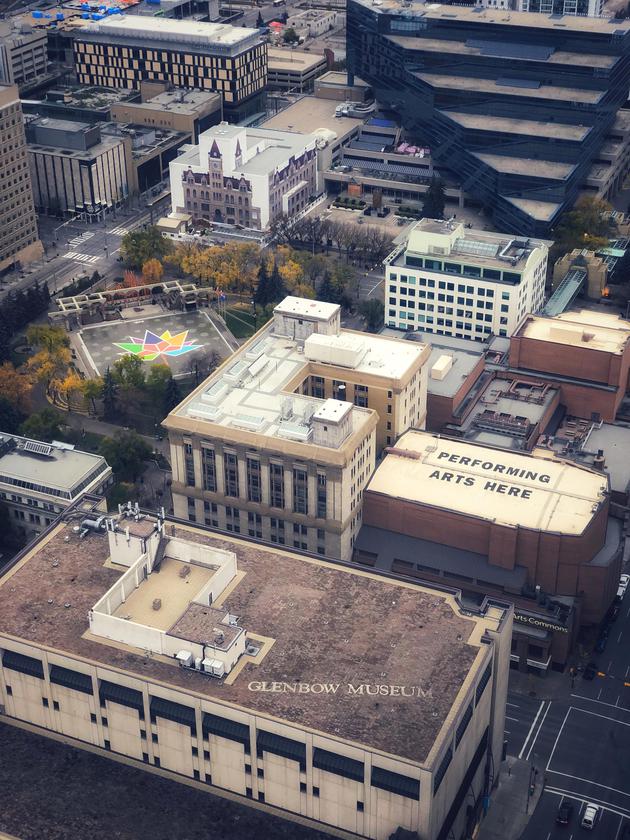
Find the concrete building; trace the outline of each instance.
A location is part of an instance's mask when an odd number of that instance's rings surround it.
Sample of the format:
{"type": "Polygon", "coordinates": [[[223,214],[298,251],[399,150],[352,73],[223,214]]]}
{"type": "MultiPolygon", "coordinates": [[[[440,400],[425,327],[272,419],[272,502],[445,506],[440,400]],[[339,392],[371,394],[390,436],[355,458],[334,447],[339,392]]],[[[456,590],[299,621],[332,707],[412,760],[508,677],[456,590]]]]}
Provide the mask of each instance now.
{"type": "Polygon", "coordinates": [[[286,22],[286,28],[292,28],[301,39],[316,38],[329,32],[332,30],[345,27],[345,14],[339,12],[333,9],[305,9],[290,15],[286,22]]]}
{"type": "Polygon", "coordinates": [[[501,593],[515,602],[516,612],[526,616],[520,623],[536,629],[536,651],[513,651],[521,666],[545,672],[552,662],[562,666],[566,661],[581,625],[597,625],[603,620],[616,594],[623,553],[622,523],[609,516],[610,491],[607,474],[547,455],[539,457],[410,430],[391,448],[368,485],[363,500],[363,529],[356,542],[355,560],[410,576],[459,585],[472,598],[501,593]]]}
{"type": "Polygon", "coordinates": [[[509,367],[518,370],[523,379],[535,379],[556,384],[561,388],[561,400],[569,414],[578,417],[613,422],[628,391],[630,363],[630,322],[608,312],[589,309],[564,312],[554,318],[530,316],[525,319],[511,339],[509,355],[509,367]]]}
{"type": "Polygon", "coordinates": [[[37,30],[29,30],[27,26],[17,27],[9,20],[0,21],[0,83],[7,85],[17,85],[20,89],[35,82],[43,80],[47,75],[48,66],[47,43],[47,37],[45,32],[37,30]]]}
{"type": "Polygon", "coordinates": [[[386,274],[384,286],[385,321],[387,325],[405,330],[420,328],[428,333],[480,340],[491,334],[510,337],[527,314],[538,312],[543,305],[549,243],[543,240],[519,239],[507,234],[470,230],[460,223],[422,219],[413,228],[407,241],[398,246],[386,260],[386,274]]]}
{"type": "MultiPolygon", "coordinates": [[[[403,8],[397,0],[348,0],[347,25],[348,69],[372,85],[378,102],[398,113],[410,141],[430,147],[437,166],[450,173],[468,194],[491,214],[496,227],[527,236],[547,237],[562,214],[588,186],[598,191],[618,182],[615,174],[591,170],[598,160],[608,161],[606,148],[618,115],[627,102],[630,73],[630,22],[573,14],[558,15],[508,11],[499,5],[484,9],[464,5],[445,10],[443,5],[412,0],[403,8]]],[[[623,165],[624,155],[616,152],[615,167],[623,165]]]]}
{"type": "Polygon", "coordinates": [[[22,113],[17,86],[0,86],[0,274],[12,268],[32,262],[42,256],[43,248],[38,236],[37,222],[33,202],[33,195],[22,113]]]}
{"type": "Polygon", "coordinates": [[[340,328],[340,306],[290,297],[275,307],[273,322],[259,331],[172,412],[163,423],[169,433],[173,479],[172,490],[175,516],[326,556],[349,559],[361,521],[361,498],[374,466],[378,450],[411,427],[422,428],[425,422],[428,346],[351,332],[340,328]]]}
{"type": "Polygon", "coordinates": [[[344,837],[360,836],[384,840],[400,827],[431,840],[472,833],[482,817],[483,804],[500,775],[513,610],[504,602],[489,598],[480,608],[462,608],[456,592],[395,580],[227,537],[218,539],[198,528],[133,514],[100,524],[95,512],[75,531],[69,521],[57,524],[0,579],[0,720],[27,724],[40,734],[60,736],[68,745],[123,757],[137,767],[159,767],[163,775],[259,808],[344,837]]]}
{"type": "Polygon", "coordinates": [[[177,87],[187,87],[221,93],[225,110],[233,116],[242,111],[242,106],[262,91],[266,84],[267,70],[267,44],[258,30],[187,20],[122,15],[86,25],[76,32],[74,45],[76,70],[80,83],[107,87],[139,89],[142,81],[168,82],[177,87]]]}
{"type": "Polygon", "coordinates": [[[80,215],[90,222],[102,220],[106,214],[125,200],[129,192],[125,147],[122,139],[104,133],[99,126],[51,118],[31,119],[27,125],[28,153],[35,205],[41,213],[80,215]]]}
{"type": "Polygon", "coordinates": [[[197,223],[239,224],[246,228],[265,230],[280,215],[292,216],[305,208],[309,200],[317,191],[317,136],[276,131],[263,128],[244,128],[223,122],[201,134],[198,146],[187,149],[170,164],[170,176],[173,213],[189,213],[197,223]]]}
{"type": "Polygon", "coordinates": [[[113,104],[110,111],[111,119],[118,123],[127,123],[188,134],[189,142],[197,143],[200,134],[222,120],[222,97],[218,94],[192,89],[190,90],[167,90],[141,102],[121,101],[113,104]]]}
{"type": "Polygon", "coordinates": [[[64,510],[73,504],[86,493],[97,494],[102,492],[112,483],[112,471],[103,457],[75,449],[72,445],[57,443],[50,444],[0,432],[0,498],[9,511],[9,515],[16,530],[29,538],[38,535],[54,522],[64,510]]]}
{"type": "Polygon", "coordinates": [[[475,7],[511,10],[521,12],[531,12],[549,15],[584,15],[597,18],[603,14],[604,0],[475,0],[475,7]]]}
{"type": "Polygon", "coordinates": [[[268,47],[268,74],[267,89],[274,91],[289,91],[293,93],[313,93],[315,80],[327,71],[327,62],[325,56],[288,48],[268,47]]]}

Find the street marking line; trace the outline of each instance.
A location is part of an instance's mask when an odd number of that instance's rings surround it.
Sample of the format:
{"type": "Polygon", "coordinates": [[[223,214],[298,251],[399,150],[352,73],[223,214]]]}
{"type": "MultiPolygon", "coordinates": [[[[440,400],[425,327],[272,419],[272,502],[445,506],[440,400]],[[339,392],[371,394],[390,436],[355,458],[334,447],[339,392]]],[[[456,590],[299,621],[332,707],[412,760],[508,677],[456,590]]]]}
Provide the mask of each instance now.
{"type": "Polygon", "coordinates": [[[546,717],[551,706],[551,701],[549,701],[546,709],[533,739],[526,757],[526,760],[529,760],[530,756],[544,724],[546,717]]]}
{"type": "MultiPolygon", "coordinates": [[[[234,348],[230,346],[230,344],[222,333],[206,312],[202,313],[212,326],[217,333],[221,338],[229,349],[230,353],[234,353],[234,348]]],[[[238,350],[238,343],[237,348],[238,350]]],[[[227,330],[227,324],[226,327],[227,330]]]]}
{"type": "MultiPolygon", "coordinates": [[[[621,711],[630,712],[630,709],[623,707],[617,707],[613,704],[602,701],[582,695],[572,693],[570,696],[572,697],[590,702],[596,703],[618,709],[621,711]]],[[[573,707],[577,710],[582,711],[587,711],[581,709],[578,707],[573,707]]],[[[630,683],[624,683],[624,685],[630,686],[630,683]]]]}
{"type": "Polygon", "coordinates": [[[505,719],[508,720],[515,722],[519,722],[519,719],[511,717],[510,717],[506,715],[505,719]]]}
{"type": "MultiPolygon", "coordinates": [[[[624,726],[630,727],[630,723],[605,715],[593,712],[589,710],[581,709],[572,705],[569,710],[570,712],[572,709],[581,713],[587,714],[611,721],[624,726]]],[[[615,708],[621,708],[619,707],[615,707],[610,704],[605,704],[615,708]]]]}
{"type": "Polygon", "coordinates": [[[553,758],[554,753],[556,749],[564,727],[571,711],[573,707],[571,706],[567,711],[557,735],[545,770],[549,770],[550,765],[553,758]]]}
{"type": "Polygon", "coordinates": [[[528,732],[522,748],[518,756],[519,759],[521,759],[525,750],[532,733],[544,706],[544,702],[542,700],[535,717],[528,732]]]}
{"type": "Polygon", "coordinates": [[[621,642],[622,634],[623,636],[623,632],[622,630],[619,634],[617,641],[617,643],[619,643],[621,642]]]}
{"type": "Polygon", "coordinates": [[[630,794],[621,790],[587,779],[558,771],[548,769],[548,773],[559,775],[595,786],[603,788],[612,792],[618,793],[626,797],[630,798],[630,794]]]}
{"type": "Polygon", "coordinates": [[[520,706],[516,704],[510,702],[506,702],[506,706],[510,706],[514,708],[520,708],[520,706]]]}
{"type": "Polygon", "coordinates": [[[584,807],[587,802],[592,802],[599,805],[604,810],[614,813],[618,816],[625,817],[630,817],[630,812],[604,801],[593,798],[585,798],[573,792],[556,788],[545,787],[543,793],[548,793],[553,795],[572,799],[581,803],[580,815],[584,807]]]}
{"type": "MultiPolygon", "coordinates": [[[[622,827],[624,818],[623,819],[623,815],[620,819],[619,825],[615,834],[615,840],[618,840],[619,835],[622,827]]],[[[571,839],[572,838],[568,839],[571,840],[571,839]]]]}

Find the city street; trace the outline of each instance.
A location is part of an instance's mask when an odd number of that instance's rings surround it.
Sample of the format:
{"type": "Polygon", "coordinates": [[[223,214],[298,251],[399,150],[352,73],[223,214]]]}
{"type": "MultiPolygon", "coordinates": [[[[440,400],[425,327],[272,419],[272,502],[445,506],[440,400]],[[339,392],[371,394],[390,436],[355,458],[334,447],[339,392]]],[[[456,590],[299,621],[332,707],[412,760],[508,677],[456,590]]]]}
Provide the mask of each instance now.
{"type": "Polygon", "coordinates": [[[508,699],[506,729],[509,754],[530,761],[538,771],[537,784],[544,784],[544,790],[521,840],[553,840],[559,838],[591,837],[595,840],[621,840],[625,827],[630,832],[630,654],[627,647],[630,636],[630,597],[622,605],[621,613],[612,628],[606,650],[595,659],[600,670],[592,682],[577,676],[573,681],[569,675],[551,675],[556,687],[552,695],[546,693],[545,682],[541,680],[537,699],[511,691],[508,699]],[[589,834],[579,826],[586,802],[598,804],[601,810],[594,830],[589,834]],[[569,826],[556,826],[555,819],[559,804],[564,798],[574,806],[569,826]]]}

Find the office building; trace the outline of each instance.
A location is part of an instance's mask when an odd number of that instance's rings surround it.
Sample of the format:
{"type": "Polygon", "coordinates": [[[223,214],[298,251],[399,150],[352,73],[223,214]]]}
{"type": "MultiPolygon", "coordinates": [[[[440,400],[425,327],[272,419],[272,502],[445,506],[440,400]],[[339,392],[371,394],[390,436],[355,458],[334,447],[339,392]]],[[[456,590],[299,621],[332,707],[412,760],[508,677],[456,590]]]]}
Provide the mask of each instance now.
{"type": "Polygon", "coordinates": [[[230,537],[218,538],[196,527],[160,521],[133,512],[110,520],[94,513],[54,526],[0,578],[0,721],[27,724],[41,735],[57,736],[70,746],[120,758],[138,768],[159,767],[162,775],[286,817],[320,830],[385,840],[400,827],[430,840],[470,834],[482,819],[483,805],[500,775],[513,610],[503,601],[488,599],[480,608],[463,608],[455,592],[399,581],[230,537]]]}
{"type": "Polygon", "coordinates": [[[268,47],[268,90],[277,91],[287,91],[293,93],[313,93],[315,80],[327,71],[327,62],[325,56],[288,48],[268,47]]]}
{"type": "Polygon", "coordinates": [[[188,90],[169,89],[140,102],[132,101],[120,101],[113,104],[110,111],[112,121],[144,126],[159,130],[166,130],[184,133],[188,135],[190,143],[197,143],[201,133],[222,120],[222,97],[218,94],[194,89],[188,90]]]}
{"type": "Polygon", "coordinates": [[[499,9],[522,12],[529,12],[560,16],[569,15],[584,15],[594,17],[598,17],[603,14],[604,0],[475,0],[475,6],[484,8],[499,9]]]}
{"type": "Polygon", "coordinates": [[[81,215],[88,222],[100,221],[129,195],[129,185],[124,144],[122,139],[107,134],[97,125],[45,117],[30,120],[27,125],[28,152],[35,205],[40,213],[81,215]]]}
{"type": "Polygon", "coordinates": [[[387,325],[405,330],[421,329],[428,333],[472,339],[479,341],[490,335],[510,336],[525,316],[539,311],[543,305],[549,243],[543,240],[519,239],[507,234],[472,230],[459,223],[422,219],[412,229],[406,242],[399,244],[386,260],[386,274],[384,286],[385,321],[387,325]]]}
{"type": "Polygon", "coordinates": [[[102,493],[112,482],[112,471],[103,457],[75,449],[72,445],[55,442],[50,444],[0,432],[0,498],[8,510],[13,527],[23,536],[30,538],[39,534],[54,522],[64,510],[75,503],[82,495],[102,493]]]}
{"type": "Polygon", "coordinates": [[[225,111],[233,115],[241,112],[243,104],[261,92],[266,84],[267,68],[267,44],[258,30],[197,21],[123,15],[86,25],[76,32],[74,46],[76,71],[80,83],[105,87],[139,89],[142,81],[166,82],[178,87],[195,88],[222,94],[225,111]]]}
{"type": "Polygon", "coordinates": [[[275,308],[273,320],[241,347],[167,417],[163,424],[168,429],[173,473],[172,493],[175,515],[213,527],[336,558],[349,559],[361,519],[361,499],[381,446],[391,443],[408,428],[422,428],[425,422],[428,346],[341,330],[339,305],[288,297],[275,308]]]}
{"type": "Polygon", "coordinates": [[[174,213],[187,213],[199,224],[223,223],[264,230],[280,215],[293,216],[305,208],[317,190],[317,136],[277,131],[261,128],[244,128],[223,122],[201,134],[198,145],[188,149],[171,163],[170,170],[172,209],[174,213]]]}
{"type": "Polygon", "coordinates": [[[546,453],[537,456],[410,430],[391,448],[373,476],[363,497],[363,529],[356,542],[355,560],[409,576],[458,586],[473,600],[492,594],[512,599],[516,609],[516,624],[536,650],[512,651],[520,666],[544,672],[553,664],[565,665],[581,625],[597,625],[603,620],[616,595],[623,554],[622,522],[609,516],[610,492],[608,476],[598,469],[591,469],[546,453]]]}
{"type": "MultiPolygon", "coordinates": [[[[618,112],[625,106],[630,79],[630,21],[569,15],[560,18],[556,15],[413,2],[350,0],[348,4],[348,69],[372,85],[378,101],[397,112],[412,143],[430,147],[435,163],[459,182],[463,190],[490,213],[496,227],[526,236],[548,236],[563,211],[572,205],[589,179],[612,132],[618,112]]],[[[624,175],[600,172],[591,186],[597,191],[624,175]]],[[[616,165],[623,165],[624,155],[615,155],[616,165]]]]}
{"type": "Polygon", "coordinates": [[[0,83],[7,85],[16,85],[21,89],[38,81],[42,81],[47,75],[48,62],[47,47],[47,37],[45,31],[31,30],[25,26],[21,27],[15,26],[10,20],[0,21],[0,83]]]}
{"type": "Polygon", "coordinates": [[[42,256],[43,248],[38,236],[37,222],[33,202],[33,196],[22,113],[17,86],[0,86],[0,274],[12,268],[27,264],[42,256]]]}

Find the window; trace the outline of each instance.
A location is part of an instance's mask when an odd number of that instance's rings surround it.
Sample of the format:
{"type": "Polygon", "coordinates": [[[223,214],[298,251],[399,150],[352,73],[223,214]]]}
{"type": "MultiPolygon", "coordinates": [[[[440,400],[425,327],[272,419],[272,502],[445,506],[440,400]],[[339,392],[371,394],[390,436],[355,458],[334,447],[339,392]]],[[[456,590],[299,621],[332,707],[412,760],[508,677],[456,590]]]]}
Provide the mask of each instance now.
{"type": "Polygon", "coordinates": [[[457,727],[456,732],[456,747],[459,746],[465,732],[472,717],[473,713],[472,700],[466,710],[460,722],[457,727]]]}
{"type": "Polygon", "coordinates": [[[313,792],[313,797],[314,797],[318,798],[320,794],[320,790],[319,787],[315,786],[314,785],[312,790],[313,792]]]}
{"type": "Polygon", "coordinates": [[[261,472],[260,461],[256,458],[247,457],[247,476],[248,500],[254,502],[261,502],[261,472]]]}
{"type": "Polygon", "coordinates": [[[225,492],[226,496],[239,497],[238,467],[238,462],[237,455],[234,453],[225,452],[224,455],[225,492]]]}
{"type": "MultiPolygon", "coordinates": [[[[58,711],[60,710],[60,706],[58,701],[53,700],[53,709],[58,711]]],[[[106,719],[102,719],[105,720],[106,723],[106,719]]]]}
{"type": "Polygon", "coordinates": [[[364,803],[360,801],[357,801],[357,812],[361,812],[360,813],[364,812],[364,803]]]}
{"type": "Polygon", "coordinates": [[[216,474],[216,468],[215,451],[211,449],[202,448],[202,457],[203,473],[204,489],[210,491],[217,491],[216,474]]]}
{"type": "Polygon", "coordinates": [[[306,469],[300,468],[293,468],[293,508],[296,513],[308,514],[308,477],[306,469]]]}
{"type": "Polygon", "coordinates": [[[257,778],[262,779],[264,778],[264,770],[260,768],[258,768],[257,771],[257,778]]]}
{"type": "Polygon", "coordinates": [[[354,385],[354,404],[359,407],[368,407],[368,387],[361,385],[354,385]]]}
{"type": "Polygon", "coordinates": [[[436,794],[452,760],[453,754],[452,747],[449,747],[440,764],[438,767],[434,777],[433,786],[433,794],[436,794]]]}
{"type": "Polygon", "coordinates": [[[184,445],[184,460],[185,464],[186,486],[194,486],[195,484],[194,466],[193,449],[192,444],[187,441],[184,445]]]}
{"type": "Polygon", "coordinates": [[[269,468],[270,496],[270,506],[278,508],[284,508],[284,467],[280,464],[270,463],[269,468]]]}
{"type": "Polygon", "coordinates": [[[477,705],[491,677],[492,671],[492,666],[490,662],[486,668],[481,678],[476,690],[475,697],[475,701],[477,705]]]}
{"type": "Polygon", "coordinates": [[[307,787],[306,783],[302,782],[300,782],[300,792],[305,793],[306,793],[307,789],[307,787]]]}

